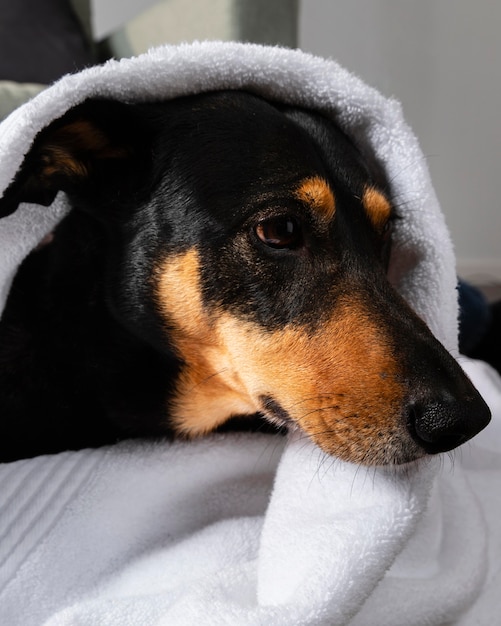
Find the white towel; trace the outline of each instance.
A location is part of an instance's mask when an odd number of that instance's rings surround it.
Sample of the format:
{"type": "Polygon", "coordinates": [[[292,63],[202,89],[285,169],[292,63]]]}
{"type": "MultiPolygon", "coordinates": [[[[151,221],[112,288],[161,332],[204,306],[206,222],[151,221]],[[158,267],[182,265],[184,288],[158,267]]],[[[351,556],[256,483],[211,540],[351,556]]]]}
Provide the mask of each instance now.
{"type": "MultiPolygon", "coordinates": [[[[59,454],[0,466],[0,624],[38,625],[288,625],[302,624],[384,626],[496,624],[501,570],[500,480],[501,474],[501,381],[484,364],[468,363],[467,367],[495,413],[492,427],[462,451],[399,470],[366,469],[328,457],[306,439],[247,434],[220,435],[189,443],[127,442],[110,448],[59,454]]],[[[219,88],[247,89],[273,99],[318,109],[334,117],[364,151],[376,157],[387,174],[404,218],[398,222],[391,271],[392,281],[445,345],[457,354],[455,275],[452,245],[427,172],[425,160],[395,101],[388,100],[332,62],[285,49],[211,42],[157,49],[135,59],[109,63],[63,79],[10,116],[0,127],[0,194],[8,186],[39,129],[90,95],[129,101],[159,100],[219,88]]],[[[28,205],[0,222],[0,308],[4,303],[16,266],[68,210],[61,194],[49,209],[28,205]]]]}

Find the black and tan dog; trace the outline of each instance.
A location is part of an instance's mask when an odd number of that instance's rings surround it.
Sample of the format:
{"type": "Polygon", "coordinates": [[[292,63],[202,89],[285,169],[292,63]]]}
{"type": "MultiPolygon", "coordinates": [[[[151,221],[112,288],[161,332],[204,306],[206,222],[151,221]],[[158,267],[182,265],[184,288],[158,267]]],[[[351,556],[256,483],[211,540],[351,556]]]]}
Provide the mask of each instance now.
{"type": "Polygon", "coordinates": [[[9,215],[24,201],[49,205],[60,189],[68,195],[73,209],[55,230],[52,241],[30,254],[14,281],[0,326],[0,458],[5,460],[109,443],[130,436],[198,436],[215,430],[233,417],[249,420],[256,414],[279,427],[299,428],[328,453],[361,464],[399,464],[456,447],[480,431],[489,422],[489,410],[451,356],[388,283],[386,276],[394,215],[388,189],[336,125],[317,114],[272,104],[244,92],[217,92],[156,104],[133,105],[88,100],[40,133],[14,182],[0,201],[0,215],[9,215]]]}

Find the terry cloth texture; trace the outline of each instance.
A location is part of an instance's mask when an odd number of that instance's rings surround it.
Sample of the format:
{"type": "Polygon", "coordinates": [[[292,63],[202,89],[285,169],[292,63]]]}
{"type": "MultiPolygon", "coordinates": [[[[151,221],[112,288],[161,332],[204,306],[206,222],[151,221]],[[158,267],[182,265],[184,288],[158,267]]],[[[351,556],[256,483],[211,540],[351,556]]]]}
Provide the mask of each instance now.
{"type": "MultiPolygon", "coordinates": [[[[501,582],[501,492],[501,381],[491,369],[478,361],[464,364],[495,413],[491,426],[460,452],[400,470],[362,468],[328,457],[310,442],[295,436],[285,441],[264,435],[241,434],[213,436],[190,444],[129,442],[103,449],[59,454],[0,466],[0,623],[28,626],[154,624],[375,626],[492,625],[499,614],[499,590],[501,582]]],[[[334,118],[366,155],[382,166],[403,219],[398,220],[390,271],[391,281],[450,351],[457,355],[456,279],[452,246],[418,143],[404,120],[398,103],[383,96],[334,63],[296,51],[254,45],[211,42],[159,48],[134,59],[115,61],[67,76],[3,121],[0,134],[0,194],[9,185],[36,135],[47,124],[90,96],[133,102],[153,101],[218,89],[244,89],[278,101],[316,109],[334,118]]],[[[0,309],[4,304],[13,275],[21,261],[69,209],[61,193],[50,208],[24,204],[16,214],[0,220],[0,309]]]]}

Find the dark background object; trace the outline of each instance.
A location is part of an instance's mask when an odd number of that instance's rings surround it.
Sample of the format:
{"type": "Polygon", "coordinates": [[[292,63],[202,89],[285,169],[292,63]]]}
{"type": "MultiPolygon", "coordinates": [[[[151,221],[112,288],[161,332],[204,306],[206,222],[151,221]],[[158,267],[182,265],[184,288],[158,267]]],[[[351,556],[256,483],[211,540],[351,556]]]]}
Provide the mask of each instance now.
{"type": "Polygon", "coordinates": [[[88,41],[80,23],[67,0],[0,0],[0,80],[49,84],[66,73],[77,71],[93,64],[95,60],[88,41]]]}

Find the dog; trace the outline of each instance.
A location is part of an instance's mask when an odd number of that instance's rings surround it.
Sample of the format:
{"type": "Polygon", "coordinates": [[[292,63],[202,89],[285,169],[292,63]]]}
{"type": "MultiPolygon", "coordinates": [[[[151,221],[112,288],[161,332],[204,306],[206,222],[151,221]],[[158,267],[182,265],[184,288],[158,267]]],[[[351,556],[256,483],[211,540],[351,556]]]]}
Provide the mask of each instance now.
{"type": "Polygon", "coordinates": [[[315,112],[270,102],[247,92],[219,91],[150,104],[131,104],[95,99],[81,103],[38,134],[24,164],[0,201],[0,216],[12,214],[23,201],[49,206],[59,191],[66,193],[72,208],[45,243],[29,254],[15,277],[0,325],[0,460],[7,461],[66,450],[102,446],[129,437],[197,437],[236,423],[258,428],[266,422],[280,430],[299,429],[328,454],[362,465],[400,465],[455,448],[487,426],[489,409],[459,366],[386,279],[394,224],[399,217],[383,175],[332,121],[315,112]]]}

